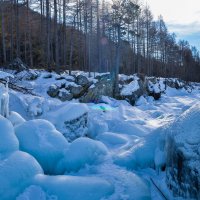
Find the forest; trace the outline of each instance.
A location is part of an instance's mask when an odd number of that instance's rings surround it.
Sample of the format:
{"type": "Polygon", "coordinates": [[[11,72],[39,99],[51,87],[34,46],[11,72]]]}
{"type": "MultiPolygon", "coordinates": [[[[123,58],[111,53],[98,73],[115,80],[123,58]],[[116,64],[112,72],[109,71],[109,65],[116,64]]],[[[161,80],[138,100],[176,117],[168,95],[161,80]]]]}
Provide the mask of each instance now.
{"type": "Polygon", "coordinates": [[[53,0],[2,0],[0,4],[0,65],[6,67],[16,58],[19,58],[31,68],[45,69],[54,70],[58,72],[69,70],[69,74],[73,70],[79,70],[91,72],[111,72],[114,78],[120,73],[128,74],[139,73],[149,76],[166,77],[173,77],[180,78],[187,81],[200,81],[200,57],[198,49],[184,40],[178,40],[175,34],[169,32],[162,15],[155,21],[149,6],[140,1],[136,0],[53,0]]]}

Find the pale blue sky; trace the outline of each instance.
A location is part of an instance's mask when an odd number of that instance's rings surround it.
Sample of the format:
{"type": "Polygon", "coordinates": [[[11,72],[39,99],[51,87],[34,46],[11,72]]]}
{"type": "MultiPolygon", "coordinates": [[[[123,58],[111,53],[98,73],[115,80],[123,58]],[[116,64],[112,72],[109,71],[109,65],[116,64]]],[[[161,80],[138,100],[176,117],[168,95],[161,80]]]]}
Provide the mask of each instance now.
{"type": "Polygon", "coordinates": [[[146,0],[147,3],[150,7],[155,18],[161,14],[163,16],[166,23],[170,32],[175,32],[178,38],[183,39],[185,39],[189,41],[191,45],[196,46],[200,51],[200,0],[146,0]]]}

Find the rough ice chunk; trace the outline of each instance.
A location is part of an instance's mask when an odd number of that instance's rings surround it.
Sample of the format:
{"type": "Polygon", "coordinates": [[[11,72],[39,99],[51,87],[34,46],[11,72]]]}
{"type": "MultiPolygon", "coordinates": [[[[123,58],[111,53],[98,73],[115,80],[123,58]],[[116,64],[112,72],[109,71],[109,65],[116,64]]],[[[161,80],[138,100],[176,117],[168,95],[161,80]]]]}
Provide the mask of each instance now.
{"type": "Polygon", "coordinates": [[[104,179],[95,177],[89,177],[67,176],[53,176],[37,175],[34,180],[32,184],[39,185],[43,190],[48,192],[48,196],[52,196],[52,199],[65,200],[69,199],[70,200],[99,200],[104,198],[112,194],[114,190],[112,185],[104,179]]]}
{"type": "Polygon", "coordinates": [[[86,104],[70,103],[56,111],[50,112],[45,118],[54,124],[55,126],[67,139],[72,140],[73,140],[79,137],[84,136],[86,135],[88,131],[87,124],[88,112],[88,108],[86,104]]]}

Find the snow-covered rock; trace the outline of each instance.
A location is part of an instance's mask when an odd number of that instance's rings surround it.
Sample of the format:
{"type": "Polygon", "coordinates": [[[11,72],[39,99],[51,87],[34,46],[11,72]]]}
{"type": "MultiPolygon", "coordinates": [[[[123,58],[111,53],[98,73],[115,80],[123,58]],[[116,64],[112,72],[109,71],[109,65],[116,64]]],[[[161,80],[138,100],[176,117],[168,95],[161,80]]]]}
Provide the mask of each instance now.
{"type": "Polygon", "coordinates": [[[86,76],[82,75],[78,75],[76,78],[76,82],[78,85],[85,86],[89,85],[90,82],[89,81],[86,76]]]}
{"type": "Polygon", "coordinates": [[[166,87],[165,83],[163,79],[161,79],[154,77],[151,77],[147,78],[147,84],[146,82],[147,86],[147,91],[149,96],[153,96],[155,100],[158,100],[161,96],[161,94],[165,91],[166,87]]]}
{"type": "Polygon", "coordinates": [[[8,120],[11,122],[14,127],[19,125],[25,122],[26,121],[19,113],[12,111],[11,111],[9,115],[8,120]]]}
{"type": "Polygon", "coordinates": [[[57,131],[53,125],[49,122],[45,120],[37,119],[39,120],[34,120],[28,121],[16,127],[15,131],[20,145],[20,150],[27,152],[34,156],[47,174],[55,174],[55,167],[59,160],[62,158],[64,149],[68,148],[68,143],[66,139],[61,133],[57,131]]]}
{"type": "Polygon", "coordinates": [[[1,181],[0,188],[0,199],[3,200],[8,200],[15,199],[18,195],[20,193],[29,185],[33,178],[36,174],[42,174],[43,172],[42,168],[40,166],[36,160],[30,155],[24,152],[18,151],[13,152],[9,157],[2,161],[0,161],[0,183],[1,181]]]}
{"type": "Polygon", "coordinates": [[[173,123],[171,125],[168,130],[168,136],[166,149],[167,157],[167,170],[166,181],[168,186],[172,191],[175,196],[180,196],[189,199],[200,199],[200,102],[186,111],[173,123]]]}
{"type": "Polygon", "coordinates": [[[73,96],[69,91],[64,88],[63,88],[59,90],[58,98],[62,101],[69,101],[73,99],[73,96]]]}
{"type": "Polygon", "coordinates": [[[73,171],[77,171],[86,166],[87,165],[97,164],[101,163],[104,159],[108,152],[108,151],[104,144],[98,141],[93,140],[88,138],[78,138],[70,144],[69,148],[65,151],[64,156],[64,157],[60,162],[58,165],[58,171],[67,172],[73,171]]]}
{"type": "Polygon", "coordinates": [[[27,69],[29,67],[25,64],[24,64],[20,58],[17,58],[13,60],[9,65],[10,68],[18,71],[19,72],[20,72],[27,69]]]}
{"type": "Polygon", "coordinates": [[[10,121],[5,118],[1,116],[0,117],[0,150],[0,159],[4,157],[9,153],[10,153],[19,149],[19,143],[15,135],[13,126],[12,125],[10,121]]]}
{"type": "Polygon", "coordinates": [[[74,98],[78,98],[82,96],[85,90],[82,86],[78,85],[76,86],[72,86],[70,87],[70,91],[74,98]]]}
{"type": "Polygon", "coordinates": [[[65,106],[55,111],[47,113],[49,114],[45,117],[45,118],[54,124],[55,126],[67,139],[72,140],[77,139],[75,138],[81,137],[86,135],[88,131],[87,125],[88,117],[88,108],[86,104],[70,103],[65,106]]]}
{"type": "Polygon", "coordinates": [[[54,84],[50,85],[47,91],[48,95],[51,97],[56,97],[58,95],[59,91],[59,87],[54,84]]]}
{"type": "Polygon", "coordinates": [[[33,184],[38,186],[43,189],[42,190],[46,192],[46,196],[50,198],[46,200],[54,199],[63,200],[96,200],[105,199],[113,193],[114,189],[112,185],[107,181],[101,178],[95,177],[90,177],[68,176],[55,176],[37,175],[34,179],[33,184]]]}
{"type": "Polygon", "coordinates": [[[124,99],[128,100],[130,104],[134,105],[137,100],[140,96],[145,95],[145,91],[146,93],[144,86],[144,82],[137,77],[134,77],[134,78],[130,83],[126,84],[122,87],[122,89],[120,93],[121,98],[124,99]]]}

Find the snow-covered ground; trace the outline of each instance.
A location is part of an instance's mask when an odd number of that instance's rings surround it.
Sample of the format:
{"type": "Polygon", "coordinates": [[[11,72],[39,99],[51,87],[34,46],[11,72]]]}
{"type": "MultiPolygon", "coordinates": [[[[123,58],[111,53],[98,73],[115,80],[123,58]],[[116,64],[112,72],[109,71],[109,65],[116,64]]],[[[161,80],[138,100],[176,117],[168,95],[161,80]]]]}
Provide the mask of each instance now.
{"type": "MultiPolygon", "coordinates": [[[[10,111],[13,111],[8,119],[0,119],[0,128],[3,130],[2,137],[12,145],[7,152],[5,145],[0,146],[0,178],[1,182],[0,191],[0,199],[4,200],[9,200],[17,198],[17,200],[44,200],[48,199],[75,200],[138,200],[151,199],[156,200],[163,199],[163,196],[155,185],[157,185],[169,199],[173,199],[165,184],[165,172],[161,172],[162,166],[165,162],[165,156],[162,148],[165,135],[162,130],[189,108],[200,101],[200,85],[196,85],[191,93],[183,88],[178,90],[168,87],[160,100],[156,101],[151,97],[140,97],[135,106],[132,106],[124,100],[119,101],[108,97],[103,97],[105,103],[93,104],[95,103],[81,104],[76,99],[69,102],[62,102],[57,99],[49,97],[46,92],[48,87],[53,84],[62,84],[63,80],[55,81],[55,77],[46,79],[47,74],[43,73],[38,79],[31,81],[23,81],[17,82],[32,89],[38,96],[29,95],[10,90],[10,111]],[[84,116],[84,113],[88,113],[87,119],[87,133],[78,135],[81,136],[86,135],[87,137],[79,138],[73,141],[69,141],[61,134],[64,128],[65,120],[68,121],[80,116],[84,116]],[[6,132],[14,136],[10,139],[5,136],[6,132]],[[30,160],[31,167],[23,164],[30,160]],[[26,155],[18,150],[24,151],[32,156],[26,155]],[[17,180],[22,183],[17,185],[17,180]],[[24,165],[21,170],[20,165],[24,165]],[[15,175],[9,174],[10,171],[15,175]],[[12,126],[9,121],[14,125],[12,126]]],[[[132,87],[137,87],[134,82],[132,87]]],[[[126,88],[127,93],[131,88],[126,88]]],[[[70,80],[68,84],[74,84],[70,80]]],[[[74,78],[69,76],[69,80],[74,78]]],[[[86,131],[81,128],[80,131],[86,131]]]]}

